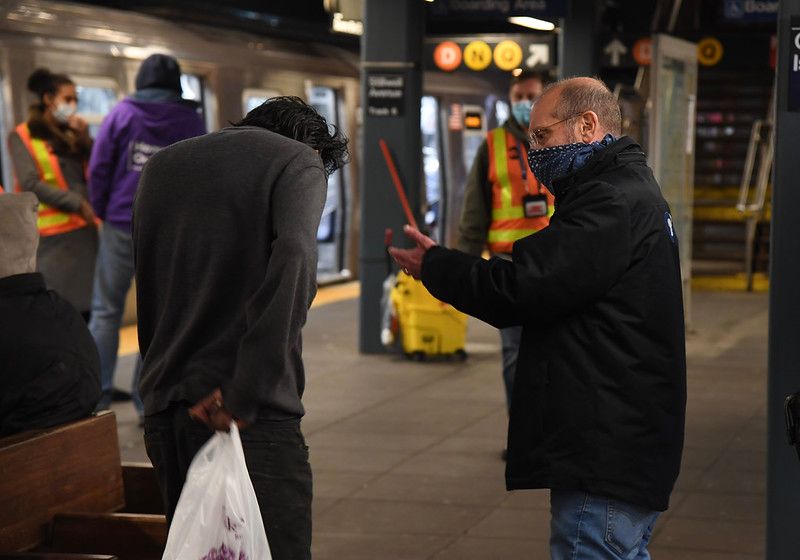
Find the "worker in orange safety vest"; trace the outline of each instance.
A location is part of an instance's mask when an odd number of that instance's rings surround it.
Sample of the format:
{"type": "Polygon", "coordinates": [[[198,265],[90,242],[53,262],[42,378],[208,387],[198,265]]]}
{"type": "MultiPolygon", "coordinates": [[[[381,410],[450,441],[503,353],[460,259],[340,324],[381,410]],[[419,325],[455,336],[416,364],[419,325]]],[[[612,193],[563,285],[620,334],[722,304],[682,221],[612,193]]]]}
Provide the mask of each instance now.
{"type": "Polygon", "coordinates": [[[15,175],[15,191],[32,191],[40,201],[37,224],[41,236],[37,255],[38,266],[48,288],[56,291],[88,319],[93,276],[98,243],[96,218],[88,199],[85,168],[92,144],[87,123],[76,115],[77,105],[76,86],[69,77],[38,68],[28,79],[28,88],[37,95],[39,101],[30,106],[28,119],[16,127],[9,137],[9,147],[15,175]]]}
{"type": "MultiPolygon", "coordinates": [[[[486,248],[494,256],[510,259],[513,243],[546,227],[554,210],[554,197],[538,180],[531,171],[527,162],[528,140],[528,128],[532,103],[540,95],[547,80],[546,75],[531,71],[523,71],[512,78],[509,93],[511,113],[503,125],[490,131],[476,153],[467,182],[459,227],[458,249],[479,256],[486,248]]],[[[503,376],[506,392],[507,405],[510,409],[513,380],[521,334],[521,327],[511,327],[500,331],[503,357],[503,376]]]]}

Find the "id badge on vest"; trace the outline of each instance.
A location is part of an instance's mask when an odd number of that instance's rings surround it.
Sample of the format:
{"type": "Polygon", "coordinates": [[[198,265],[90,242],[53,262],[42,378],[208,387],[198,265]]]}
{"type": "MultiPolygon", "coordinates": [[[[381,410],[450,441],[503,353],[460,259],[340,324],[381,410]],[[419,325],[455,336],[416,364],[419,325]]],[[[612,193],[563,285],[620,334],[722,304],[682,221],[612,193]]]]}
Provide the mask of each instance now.
{"type": "Polygon", "coordinates": [[[522,199],[525,218],[535,218],[546,217],[548,214],[548,205],[547,196],[543,194],[526,194],[522,199]]]}

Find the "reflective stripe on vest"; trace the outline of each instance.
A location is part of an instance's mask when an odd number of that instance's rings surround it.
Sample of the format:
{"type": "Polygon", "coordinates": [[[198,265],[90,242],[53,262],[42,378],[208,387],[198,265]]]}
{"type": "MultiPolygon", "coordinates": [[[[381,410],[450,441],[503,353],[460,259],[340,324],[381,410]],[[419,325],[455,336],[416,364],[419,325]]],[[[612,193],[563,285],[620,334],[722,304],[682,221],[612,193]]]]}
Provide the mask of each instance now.
{"type": "Polygon", "coordinates": [[[526,154],[520,152],[514,159],[509,152],[509,147],[519,150],[515,145],[515,138],[501,126],[489,132],[487,139],[489,150],[489,179],[492,184],[492,219],[487,238],[490,251],[494,253],[510,253],[514,241],[535,233],[547,226],[554,211],[553,196],[539,184],[528,167],[526,154]],[[527,193],[538,194],[540,192],[548,198],[548,212],[547,217],[525,218],[522,200],[527,193]],[[525,166],[524,177],[521,165],[525,166]]]}
{"type": "MultiPolygon", "coordinates": [[[[15,129],[34,161],[39,172],[39,176],[41,180],[51,186],[65,191],[69,189],[68,185],[64,177],[57,157],[52,151],[44,140],[31,137],[27,123],[22,123],[15,129]]],[[[40,202],[38,209],[37,225],[41,236],[49,236],[64,233],[85,227],[87,223],[78,215],[74,213],[64,212],[40,202]]],[[[17,192],[22,191],[17,179],[14,186],[17,192]]]]}

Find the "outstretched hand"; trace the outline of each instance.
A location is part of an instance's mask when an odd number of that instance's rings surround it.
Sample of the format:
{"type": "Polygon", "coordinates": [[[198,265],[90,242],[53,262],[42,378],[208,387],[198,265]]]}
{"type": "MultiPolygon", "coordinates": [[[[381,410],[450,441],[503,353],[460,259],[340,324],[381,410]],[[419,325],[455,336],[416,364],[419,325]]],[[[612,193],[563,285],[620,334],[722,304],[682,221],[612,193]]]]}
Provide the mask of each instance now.
{"type": "Polygon", "coordinates": [[[403,270],[417,280],[421,278],[421,272],[422,262],[427,251],[432,247],[437,245],[432,239],[421,233],[418,229],[414,228],[409,225],[405,225],[403,229],[405,235],[415,243],[416,247],[409,249],[402,249],[394,247],[389,247],[389,253],[403,270]]]}
{"type": "MultiPolygon", "coordinates": [[[[220,389],[215,389],[211,394],[201,400],[189,409],[189,416],[194,420],[202,423],[208,426],[211,430],[229,432],[231,422],[234,418],[232,414],[225,408],[222,395],[220,389]]],[[[247,427],[247,423],[237,419],[237,425],[240,429],[247,427]]]]}

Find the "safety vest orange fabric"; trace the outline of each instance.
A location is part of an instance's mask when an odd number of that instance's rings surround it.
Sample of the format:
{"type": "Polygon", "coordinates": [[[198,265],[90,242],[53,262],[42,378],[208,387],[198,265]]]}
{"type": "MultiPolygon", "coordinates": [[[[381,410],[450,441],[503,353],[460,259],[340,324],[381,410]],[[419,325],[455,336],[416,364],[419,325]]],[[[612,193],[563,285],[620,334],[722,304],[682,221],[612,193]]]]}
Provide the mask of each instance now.
{"type": "MultiPolygon", "coordinates": [[[[22,123],[16,127],[16,131],[36,164],[41,180],[49,185],[67,191],[69,187],[63,175],[57,156],[46,141],[31,136],[27,123],[22,123]]],[[[41,236],[50,236],[65,233],[85,227],[87,223],[80,215],[62,211],[40,202],[38,209],[38,217],[37,224],[41,236]]],[[[21,188],[17,179],[15,177],[15,191],[20,192],[21,188]]]]}
{"type": "Polygon", "coordinates": [[[554,197],[536,178],[528,166],[527,155],[524,145],[505,129],[501,127],[489,131],[487,138],[489,157],[489,180],[492,186],[492,219],[488,234],[488,245],[491,253],[511,253],[513,244],[517,240],[537,232],[546,227],[554,211],[554,197]],[[545,195],[547,200],[547,215],[533,218],[525,218],[523,199],[526,195],[545,195]]]}

